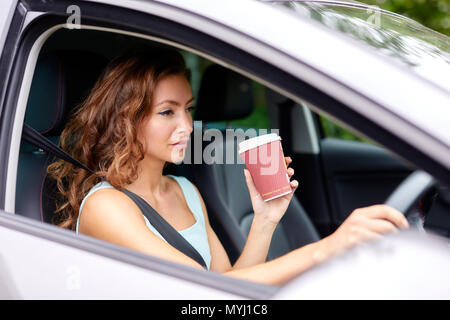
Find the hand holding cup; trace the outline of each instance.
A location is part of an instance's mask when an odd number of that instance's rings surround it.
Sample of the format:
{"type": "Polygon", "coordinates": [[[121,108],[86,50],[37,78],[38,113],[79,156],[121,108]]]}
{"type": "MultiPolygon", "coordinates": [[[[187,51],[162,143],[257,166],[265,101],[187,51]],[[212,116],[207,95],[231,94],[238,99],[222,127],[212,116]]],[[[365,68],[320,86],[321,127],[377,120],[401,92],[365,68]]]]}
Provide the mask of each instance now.
{"type": "MultiPolygon", "coordinates": [[[[297,180],[293,180],[289,182],[291,192],[276,198],[269,201],[265,201],[257,189],[250,173],[246,168],[244,170],[247,186],[249,190],[252,205],[255,215],[255,219],[260,219],[265,221],[274,227],[278,224],[288,207],[293,195],[299,184],[297,180]]],[[[287,169],[287,173],[290,180],[294,173],[294,168],[289,168],[288,165],[293,162],[289,156],[284,158],[287,169]]]]}

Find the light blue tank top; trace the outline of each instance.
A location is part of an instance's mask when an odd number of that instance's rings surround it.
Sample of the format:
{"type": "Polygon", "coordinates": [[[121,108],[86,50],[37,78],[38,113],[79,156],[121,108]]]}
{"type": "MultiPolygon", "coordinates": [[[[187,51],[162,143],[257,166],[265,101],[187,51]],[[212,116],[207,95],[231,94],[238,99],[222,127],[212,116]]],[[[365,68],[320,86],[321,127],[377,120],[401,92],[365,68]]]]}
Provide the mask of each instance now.
{"type": "MultiPolygon", "coordinates": [[[[196,222],[191,226],[185,229],[178,231],[199,253],[204,260],[208,269],[210,268],[211,257],[204,216],[200,200],[197,193],[192,184],[187,178],[180,176],[167,175],[167,177],[173,178],[180,186],[183,192],[185,199],[190,210],[193,214],[196,220],[196,222]]],[[[93,187],[84,198],[80,206],[76,227],[76,232],[78,235],[79,222],[83,206],[87,198],[95,192],[95,191],[106,188],[115,188],[104,180],[93,187]]],[[[145,222],[147,226],[151,231],[162,239],[167,242],[161,235],[152,225],[144,215],[145,222]]]]}

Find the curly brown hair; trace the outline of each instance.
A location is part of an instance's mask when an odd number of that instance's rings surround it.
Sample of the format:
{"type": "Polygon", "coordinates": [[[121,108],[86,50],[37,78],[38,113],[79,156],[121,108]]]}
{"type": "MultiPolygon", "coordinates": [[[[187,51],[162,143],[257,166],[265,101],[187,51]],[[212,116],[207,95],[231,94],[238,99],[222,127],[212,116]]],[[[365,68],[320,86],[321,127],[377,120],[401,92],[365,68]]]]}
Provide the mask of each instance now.
{"type": "Polygon", "coordinates": [[[47,171],[50,177],[54,179],[61,197],[55,212],[57,225],[64,228],[75,230],[78,213],[82,200],[93,186],[102,180],[106,180],[114,187],[120,189],[133,182],[137,177],[138,164],[144,157],[143,145],[137,140],[137,129],[148,114],[151,106],[153,93],[158,81],[167,75],[182,74],[190,81],[190,73],[181,54],[173,49],[158,48],[154,50],[131,50],[119,56],[111,61],[100,76],[87,98],[72,115],[61,135],[60,141],[62,149],[94,171],[96,175],[92,174],[65,161],[59,160],[48,166],[47,171]]]}

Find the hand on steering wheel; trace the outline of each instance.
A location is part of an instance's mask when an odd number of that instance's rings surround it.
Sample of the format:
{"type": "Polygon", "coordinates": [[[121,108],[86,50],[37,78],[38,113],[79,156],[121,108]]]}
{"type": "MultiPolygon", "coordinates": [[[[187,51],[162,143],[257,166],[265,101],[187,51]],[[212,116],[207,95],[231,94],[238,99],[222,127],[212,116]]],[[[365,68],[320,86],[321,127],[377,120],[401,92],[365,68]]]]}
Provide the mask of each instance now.
{"type": "Polygon", "coordinates": [[[384,234],[398,232],[398,228],[407,229],[409,225],[405,217],[397,210],[385,205],[372,205],[372,206],[355,209],[338,228],[334,233],[323,239],[323,243],[326,243],[327,250],[334,255],[338,254],[360,244],[378,239],[384,234]]]}
{"type": "Polygon", "coordinates": [[[435,181],[431,176],[421,171],[415,171],[404,180],[389,197],[384,205],[378,205],[356,209],[352,213],[333,234],[327,237],[331,239],[330,245],[335,253],[337,253],[361,243],[377,239],[383,234],[391,232],[397,232],[398,228],[406,229],[410,226],[424,232],[423,222],[415,209],[415,205],[421,197],[435,186],[435,181]]]}

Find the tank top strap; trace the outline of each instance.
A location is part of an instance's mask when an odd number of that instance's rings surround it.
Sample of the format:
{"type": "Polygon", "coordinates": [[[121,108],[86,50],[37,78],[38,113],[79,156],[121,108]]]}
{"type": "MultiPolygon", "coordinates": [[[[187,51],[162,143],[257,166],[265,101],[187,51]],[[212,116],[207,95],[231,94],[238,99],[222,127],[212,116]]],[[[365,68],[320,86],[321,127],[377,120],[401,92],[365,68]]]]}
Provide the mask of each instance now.
{"type": "Polygon", "coordinates": [[[186,178],[182,176],[166,175],[177,181],[180,186],[182,190],[188,206],[194,215],[196,219],[200,221],[204,224],[204,216],[200,199],[192,183],[186,178]]]}

